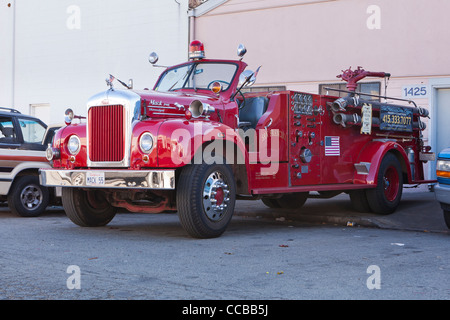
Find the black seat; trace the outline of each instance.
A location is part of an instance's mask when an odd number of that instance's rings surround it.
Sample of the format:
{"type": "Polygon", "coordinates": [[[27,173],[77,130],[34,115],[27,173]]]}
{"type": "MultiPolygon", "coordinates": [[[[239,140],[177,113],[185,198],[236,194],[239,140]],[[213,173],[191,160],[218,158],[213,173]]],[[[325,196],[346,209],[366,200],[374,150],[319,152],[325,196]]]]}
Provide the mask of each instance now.
{"type": "Polygon", "coordinates": [[[4,127],[1,129],[1,133],[5,136],[0,138],[0,143],[15,143],[16,141],[14,130],[12,127],[4,127]]]}
{"type": "Polygon", "coordinates": [[[251,98],[245,99],[245,104],[243,108],[239,110],[239,123],[240,123],[239,127],[245,130],[249,128],[255,129],[257,124],[259,120],[266,111],[268,106],[269,99],[266,97],[253,97],[251,98]]]}

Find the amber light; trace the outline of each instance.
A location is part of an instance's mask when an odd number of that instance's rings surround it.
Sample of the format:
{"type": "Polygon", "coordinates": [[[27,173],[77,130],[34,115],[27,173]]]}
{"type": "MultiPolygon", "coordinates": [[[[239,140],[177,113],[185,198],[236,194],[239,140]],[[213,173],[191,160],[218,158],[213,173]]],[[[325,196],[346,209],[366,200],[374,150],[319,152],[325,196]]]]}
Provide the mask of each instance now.
{"type": "Polygon", "coordinates": [[[205,58],[204,46],[203,43],[197,40],[195,40],[191,42],[189,50],[189,58],[192,59],[201,59],[205,58]]]}
{"type": "Polygon", "coordinates": [[[437,176],[443,178],[450,178],[450,172],[446,171],[443,171],[437,170],[436,173],[437,176]]]}
{"type": "Polygon", "coordinates": [[[185,113],[185,117],[188,121],[189,120],[192,118],[192,112],[190,110],[186,110],[185,113]]]}
{"type": "Polygon", "coordinates": [[[217,94],[221,92],[222,88],[222,85],[218,82],[214,82],[211,87],[211,91],[217,94]]]}

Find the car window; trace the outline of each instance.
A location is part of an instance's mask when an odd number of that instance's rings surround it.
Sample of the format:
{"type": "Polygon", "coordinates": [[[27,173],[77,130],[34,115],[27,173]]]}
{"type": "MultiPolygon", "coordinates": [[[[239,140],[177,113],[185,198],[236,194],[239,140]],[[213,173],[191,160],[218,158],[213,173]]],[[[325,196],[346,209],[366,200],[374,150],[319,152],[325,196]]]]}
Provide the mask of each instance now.
{"type": "Polygon", "coordinates": [[[11,117],[0,117],[0,143],[17,143],[17,137],[11,117]]]}
{"type": "Polygon", "coordinates": [[[46,131],[46,129],[41,123],[34,120],[30,119],[19,118],[19,124],[21,128],[23,137],[24,143],[37,143],[41,144],[43,140],[44,135],[46,131]]]}

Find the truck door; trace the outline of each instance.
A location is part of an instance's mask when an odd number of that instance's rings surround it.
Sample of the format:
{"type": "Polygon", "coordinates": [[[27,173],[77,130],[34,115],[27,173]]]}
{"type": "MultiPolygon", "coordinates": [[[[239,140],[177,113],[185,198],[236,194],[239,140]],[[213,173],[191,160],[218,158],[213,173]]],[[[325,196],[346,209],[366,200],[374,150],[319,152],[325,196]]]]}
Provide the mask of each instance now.
{"type": "Polygon", "coordinates": [[[289,186],[312,185],[316,185],[321,183],[321,160],[321,132],[323,111],[323,107],[319,105],[320,101],[319,96],[297,92],[290,92],[289,99],[289,135],[290,139],[289,152],[289,186]]]}

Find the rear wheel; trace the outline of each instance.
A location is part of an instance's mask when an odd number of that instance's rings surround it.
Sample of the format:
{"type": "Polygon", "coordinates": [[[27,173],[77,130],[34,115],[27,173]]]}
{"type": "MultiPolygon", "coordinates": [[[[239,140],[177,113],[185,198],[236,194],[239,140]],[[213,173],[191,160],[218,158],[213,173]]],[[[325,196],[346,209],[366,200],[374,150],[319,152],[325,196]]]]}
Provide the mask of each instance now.
{"type": "Polygon", "coordinates": [[[272,208],[281,208],[281,207],[278,202],[278,199],[268,198],[262,198],[261,200],[267,207],[272,208]]]}
{"type": "MultiPolygon", "coordinates": [[[[307,192],[301,192],[299,193],[295,193],[283,194],[280,198],[274,199],[268,199],[266,200],[271,200],[278,206],[272,208],[294,209],[300,209],[304,204],[308,198],[309,193],[307,192]]],[[[264,201],[263,199],[263,202],[267,205],[264,201]]]]}
{"type": "Polygon", "coordinates": [[[103,191],[94,189],[87,191],[77,188],[62,188],[62,203],[67,216],[69,217],[71,221],[80,226],[85,227],[95,227],[104,226],[110,222],[114,217],[118,209],[110,205],[105,196],[103,191]]]}
{"type": "Polygon", "coordinates": [[[398,206],[401,200],[403,185],[403,179],[401,166],[397,158],[391,153],[387,153],[384,157],[381,163],[378,174],[378,183],[375,189],[367,189],[366,193],[368,202],[370,207],[374,213],[386,215],[394,212],[398,206]]]}
{"type": "Polygon", "coordinates": [[[355,211],[363,213],[366,212],[371,212],[371,209],[367,198],[366,191],[367,190],[353,190],[349,192],[349,194],[352,206],[355,211]]]}
{"type": "Polygon", "coordinates": [[[231,168],[226,164],[221,165],[215,164],[209,165],[204,163],[200,165],[192,165],[184,167],[180,175],[177,190],[177,206],[180,222],[189,235],[196,238],[211,238],[220,236],[226,229],[232,217],[234,210],[236,194],[236,188],[233,174],[231,168]]]}

